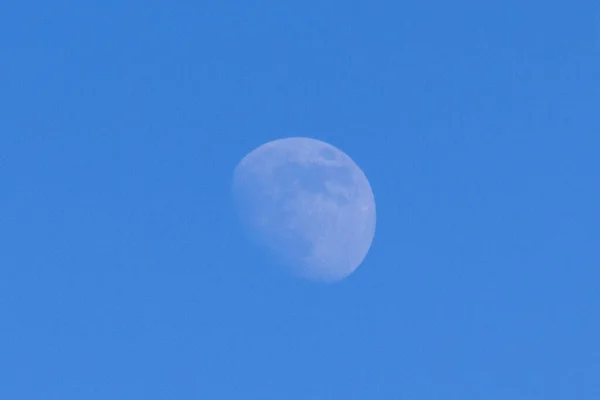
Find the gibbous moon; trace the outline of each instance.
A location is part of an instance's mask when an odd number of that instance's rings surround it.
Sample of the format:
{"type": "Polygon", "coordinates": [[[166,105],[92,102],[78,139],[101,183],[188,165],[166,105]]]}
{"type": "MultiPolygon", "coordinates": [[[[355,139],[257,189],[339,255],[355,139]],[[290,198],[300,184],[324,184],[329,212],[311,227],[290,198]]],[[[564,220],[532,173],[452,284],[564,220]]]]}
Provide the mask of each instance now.
{"type": "Polygon", "coordinates": [[[234,172],[232,191],[240,218],[251,239],[276,258],[277,262],[293,275],[320,282],[333,282],[341,280],[353,273],[363,261],[371,245],[375,233],[376,217],[374,196],[366,176],[350,157],[336,147],[322,141],[303,137],[293,137],[268,142],[253,150],[240,161],[234,172]]]}

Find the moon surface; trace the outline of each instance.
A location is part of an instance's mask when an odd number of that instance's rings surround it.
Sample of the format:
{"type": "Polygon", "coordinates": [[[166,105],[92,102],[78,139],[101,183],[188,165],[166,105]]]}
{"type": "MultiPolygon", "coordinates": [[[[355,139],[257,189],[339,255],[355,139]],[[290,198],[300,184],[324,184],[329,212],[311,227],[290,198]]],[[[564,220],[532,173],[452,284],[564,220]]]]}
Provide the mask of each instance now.
{"type": "Polygon", "coordinates": [[[323,141],[302,137],[292,137],[272,141],[258,147],[245,156],[235,168],[232,189],[239,216],[251,240],[262,247],[293,275],[315,281],[332,282],[342,280],[354,272],[363,261],[371,245],[375,233],[376,216],[374,195],[366,176],[350,157],[339,149],[323,141]]]}

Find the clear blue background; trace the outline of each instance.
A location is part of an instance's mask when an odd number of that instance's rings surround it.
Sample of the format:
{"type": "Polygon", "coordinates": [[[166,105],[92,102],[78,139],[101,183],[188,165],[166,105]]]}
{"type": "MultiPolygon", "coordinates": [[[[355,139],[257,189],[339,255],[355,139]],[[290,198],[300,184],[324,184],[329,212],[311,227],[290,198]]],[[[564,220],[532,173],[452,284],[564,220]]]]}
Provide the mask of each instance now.
{"type": "Polygon", "coordinates": [[[600,160],[600,4],[596,1],[364,1],[243,2],[203,1],[8,1],[0,6],[0,399],[485,399],[596,400],[600,398],[600,160]],[[266,141],[298,134],[328,141],[351,155],[369,177],[377,200],[378,223],[374,244],[363,266],[339,285],[322,286],[270,273],[262,254],[245,240],[233,213],[229,193],[232,169],[247,152],[266,141]]]}

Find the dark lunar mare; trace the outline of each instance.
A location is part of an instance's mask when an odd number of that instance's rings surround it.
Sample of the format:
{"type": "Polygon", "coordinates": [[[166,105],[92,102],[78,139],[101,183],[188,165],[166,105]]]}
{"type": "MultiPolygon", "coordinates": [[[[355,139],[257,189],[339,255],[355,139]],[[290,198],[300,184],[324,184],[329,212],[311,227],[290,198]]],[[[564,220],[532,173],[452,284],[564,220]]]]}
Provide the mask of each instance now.
{"type": "Polygon", "coordinates": [[[293,195],[298,192],[298,189],[314,194],[328,192],[331,197],[340,205],[346,205],[358,195],[354,189],[351,197],[344,196],[338,193],[333,193],[326,187],[326,182],[334,182],[346,187],[354,187],[352,175],[348,168],[342,167],[328,167],[317,164],[301,165],[297,163],[288,163],[277,167],[274,171],[274,184],[285,189],[286,193],[293,195]]]}

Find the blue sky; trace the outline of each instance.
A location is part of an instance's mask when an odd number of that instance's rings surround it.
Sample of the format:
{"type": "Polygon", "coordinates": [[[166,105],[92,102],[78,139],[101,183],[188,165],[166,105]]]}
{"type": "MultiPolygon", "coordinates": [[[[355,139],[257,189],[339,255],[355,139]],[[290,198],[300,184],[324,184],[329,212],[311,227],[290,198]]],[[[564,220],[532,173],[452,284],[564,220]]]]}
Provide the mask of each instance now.
{"type": "Polygon", "coordinates": [[[0,399],[434,399],[595,400],[600,398],[600,183],[600,83],[600,4],[596,1],[411,2],[269,1],[242,2],[78,1],[20,2],[8,0],[0,9],[0,399]],[[374,243],[362,267],[339,285],[323,286],[268,273],[263,256],[244,239],[232,209],[229,189],[234,166],[249,150],[271,139],[300,135],[325,140],[347,152],[368,175],[377,203],[378,220],[374,243]]]}

